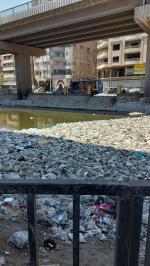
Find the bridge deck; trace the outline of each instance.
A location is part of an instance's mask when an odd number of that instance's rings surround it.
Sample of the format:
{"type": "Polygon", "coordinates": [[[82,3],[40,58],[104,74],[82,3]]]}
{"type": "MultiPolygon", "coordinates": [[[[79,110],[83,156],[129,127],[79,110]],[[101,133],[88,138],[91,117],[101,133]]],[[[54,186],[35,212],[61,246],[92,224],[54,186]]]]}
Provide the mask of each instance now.
{"type": "MultiPolygon", "coordinates": [[[[124,35],[128,35],[142,32],[143,30],[138,26],[134,20],[134,11],[135,7],[143,4],[143,0],[130,0],[126,1],[122,0],[53,0],[37,6],[32,6],[31,1],[25,4],[5,11],[0,12],[0,39],[4,41],[28,45],[35,47],[44,48],[52,47],[60,45],[65,45],[77,42],[87,41],[99,39],[106,39],[110,37],[114,37],[124,35]]],[[[149,2],[150,0],[145,0],[149,2]]]]}
{"type": "Polygon", "coordinates": [[[81,2],[83,0],[53,0],[46,2],[39,5],[33,6],[32,1],[26,3],[6,10],[0,12],[0,25],[1,25],[19,20],[20,20],[38,15],[39,15],[46,12],[55,10],[59,8],[62,8],[66,6],[71,5],[75,3],[81,2]]]}

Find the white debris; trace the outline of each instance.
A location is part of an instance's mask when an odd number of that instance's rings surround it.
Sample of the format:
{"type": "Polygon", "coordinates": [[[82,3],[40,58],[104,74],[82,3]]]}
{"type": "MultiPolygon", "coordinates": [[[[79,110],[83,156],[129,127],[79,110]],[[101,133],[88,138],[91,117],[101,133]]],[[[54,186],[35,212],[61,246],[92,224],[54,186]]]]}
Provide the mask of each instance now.
{"type": "Polygon", "coordinates": [[[6,261],[5,263],[5,259],[4,256],[0,256],[0,266],[5,265],[6,261]]]}
{"type": "Polygon", "coordinates": [[[5,198],[3,202],[4,202],[4,204],[8,205],[6,204],[11,205],[12,205],[12,204],[14,200],[14,198],[12,197],[8,197],[10,198],[5,198]]]}
{"type": "Polygon", "coordinates": [[[28,241],[28,232],[26,231],[18,231],[14,233],[13,233],[11,237],[8,239],[8,243],[19,249],[21,249],[25,247],[26,245],[27,247],[28,241]]]}

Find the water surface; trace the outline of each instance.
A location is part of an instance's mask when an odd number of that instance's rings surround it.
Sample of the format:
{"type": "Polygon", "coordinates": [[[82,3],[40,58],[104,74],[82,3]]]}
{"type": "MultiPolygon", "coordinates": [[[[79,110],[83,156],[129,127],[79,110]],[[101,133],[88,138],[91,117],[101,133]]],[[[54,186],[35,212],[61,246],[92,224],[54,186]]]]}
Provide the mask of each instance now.
{"type": "Polygon", "coordinates": [[[42,110],[20,109],[3,108],[1,109],[0,110],[0,128],[4,128],[18,130],[32,128],[43,128],[50,127],[53,125],[60,123],[78,122],[81,121],[103,120],[115,119],[116,118],[120,118],[122,117],[117,115],[101,114],[92,114],[80,112],[81,113],[75,112],[64,112],[56,111],[42,110]]]}

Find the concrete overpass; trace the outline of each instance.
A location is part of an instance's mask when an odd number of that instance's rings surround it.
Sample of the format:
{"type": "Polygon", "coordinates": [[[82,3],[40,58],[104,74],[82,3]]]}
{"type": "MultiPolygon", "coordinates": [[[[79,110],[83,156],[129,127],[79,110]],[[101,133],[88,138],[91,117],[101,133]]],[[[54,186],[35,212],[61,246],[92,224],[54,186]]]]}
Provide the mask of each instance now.
{"type": "MultiPolygon", "coordinates": [[[[46,48],[61,45],[66,45],[72,43],[106,38],[139,33],[144,31],[149,34],[150,28],[150,0],[66,0],[52,0],[40,5],[33,4],[36,0],[5,11],[0,12],[0,54],[7,52],[15,54],[17,85],[18,92],[25,96],[31,91],[31,81],[30,56],[44,55],[46,48]]],[[[145,95],[150,96],[150,44],[148,48],[147,76],[145,84],[145,95]]]]}

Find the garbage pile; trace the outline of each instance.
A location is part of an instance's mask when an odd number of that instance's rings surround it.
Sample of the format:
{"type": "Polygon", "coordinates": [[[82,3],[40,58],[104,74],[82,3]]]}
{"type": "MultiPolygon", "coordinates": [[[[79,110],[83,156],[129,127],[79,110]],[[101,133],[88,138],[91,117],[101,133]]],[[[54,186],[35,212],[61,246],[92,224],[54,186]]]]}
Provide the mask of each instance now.
{"type": "MultiPolygon", "coordinates": [[[[106,203],[105,198],[99,197],[101,198],[97,199],[95,203],[93,202],[92,197],[89,201],[89,202],[84,199],[82,199],[80,209],[81,207],[80,216],[80,242],[83,243],[90,237],[96,237],[100,239],[101,240],[113,239],[115,238],[116,216],[116,204],[115,202],[111,203],[108,203],[108,198],[106,203]]],[[[68,209],[68,211],[60,212],[58,212],[58,217],[57,215],[57,211],[56,214],[52,219],[54,223],[52,227],[52,231],[54,236],[61,239],[65,241],[69,240],[73,240],[73,235],[72,231],[73,227],[72,222],[72,209],[68,209]]]]}
{"type": "MultiPolygon", "coordinates": [[[[1,138],[0,153],[0,178],[9,179],[32,179],[37,178],[45,180],[72,180],[76,179],[81,181],[86,180],[91,182],[97,180],[125,181],[136,180],[149,180],[150,176],[150,166],[149,162],[150,158],[150,117],[146,116],[140,118],[128,118],[117,120],[87,122],[83,123],[74,123],[58,125],[48,129],[36,130],[38,129],[23,130],[20,132],[12,132],[4,130],[0,131],[1,138]]],[[[117,203],[115,198],[86,196],[81,197],[80,214],[80,242],[84,242],[90,237],[96,237],[101,240],[114,239],[116,226],[116,209],[117,203]]],[[[37,222],[49,230],[49,235],[67,242],[73,240],[72,205],[72,198],[68,196],[37,196],[37,222]]],[[[15,195],[0,195],[0,217],[5,218],[11,221],[21,221],[26,218],[26,197],[15,195]]],[[[148,214],[150,203],[149,198],[144,204],[143,222],[142,229],[142,238],[145,239],[148,220],[148,214]]],[[[45,241],[46,248],[51,248],[51,244],[45,241]]]]}
{"type": "MultiPolygon", "coordinates": [[[[87,239],[91,237],[95,237],[102,241],[107,240],[114,240],[115,238],[116,226],[117,198],[113,197],[99,196],[81,196],[80,213],[80,243],[85,243],[87,239]]],[[[53,238],[68,242],[73,240],[73,207],[72,198],[69,196],[42,196],[37,198],[37,209],[36,213],[37,217],[37,223],[43,226],[49,233],[49,237],[55,237],[53,238]]],[[[26,196],[10,195],[2,195],[0,199],[0,216],[9,220],[16,221],[22,221],[22,219],[26,220],[26,196]]],[[[13,246],[17,248],[21,248],[25,245],[28,240],[28,236],[27,232],[23,231],[18,231],[12,235],[8,241],[13,246]],[[22,240],[21,242],[20,237],[22,240]]],[[[144,240],[146,236],[150,203],[150,199],[146,199],[144,203],[143,212],[142,235],[144,240]]],[[[47,249],[56,249],[53,241],[49,243],[49,239],[46,239],[43,245],[47,249]]]]}
{"type": "MultiPolygon", "coordinates": [[[[89,237],[96,237],[102,240],[115,239],[116,217],[116,199],[114,198],[103,197],[101,196],[97,198],[96,196],[81,196],[80,213],[80,242],[84,243],[89,237]]],[[[43,226],[47,229],[49,229],[50,235],[58,239],[65,241],[73,241],[73,207],[72,198],[69,196],[50,196],[48,197],[44,196],[38,198],[37,199],[37,223],[43,226]]],[[[26,220],[26,200],[25,196],[11,195],[3,195],[0,199],[0,216],[9,220],[16,221],[24,219],[26,220]]],[[[18,248],[16,243],[14,240],[14,246],[18,248]]],[[[14,239],[14,235],[13,237],[10,239],[14,239]]],[[[17,233],[15,236],[18,237],[17,233]]],[[[8,242],[13,242],[12,240],[8,242]]]]}

